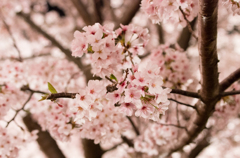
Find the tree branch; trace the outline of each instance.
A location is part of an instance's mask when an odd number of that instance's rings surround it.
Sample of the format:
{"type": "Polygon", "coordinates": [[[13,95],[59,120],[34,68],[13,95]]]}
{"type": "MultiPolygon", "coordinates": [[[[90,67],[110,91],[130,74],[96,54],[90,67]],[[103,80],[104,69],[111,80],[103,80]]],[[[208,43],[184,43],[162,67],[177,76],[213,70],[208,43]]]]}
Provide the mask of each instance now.
{"type": "Polygon", "coordinates": [[[138,11],[140,7],[140,4],[141,0],[137,0],[133,1],[131,5],[125,10],[123,15],[120,19],[120,20],[116,22],[115,27],[115,28],[119,27],[120,24],[127,25],[131,22],[132,18],[135,16],[138,11]]]}
{"type": "Polygon", "coordinates": [[[131,124],[137,136],[141,134],[140,133],[138,129],[132,120],[129,116],[126,116],[129,121],[131,124]]]}
{"type": "Polygon", "coordinates": [[[22,108],[21,108],[17,110],[16,111],[16,112],[12,119],[7,122],[6,127],[8,127],[8,126],[11,122],[15,120],[16,117],[20,111],[24,110],[24,109],[26,105],[30,100],[32,96],[32,95],[35,93],[31,92],[28,98],[24,104],[23,104],[22,108]]]}
{"type": "Polygon", "coordinates": [[[220,96],[223,97],[231,95],[235,95],[240,94],[240,90],[236,90],[238,91],[231,91],[220,93],[220,96]]]}
{"type": "Polygon", "coordinates": [[[161,24],[157,24],[156,28],[157,26],[157,29],[159,38],[159,42],[160,44],[164,44],[165,43],[164,36],[164,32],[163,28],[161,24]]]}
{"type": "Polygon", "coordinates": [[[190,107],[196,110],[198,109],[194,106],[181,102],[178,101],[174,99],[170,98],[168,98],[168,100],[173,101],[179,104],[184,105],[188,107],[190,107]]]}
{"type": "Polygon", "coordinates": [[[190,23],[187,18],[186,15],[182,9],[180,5],[179,9],[183,16],[187,24],[187,27],[189,31],[196,40],[198,40],[198,38],[195,34],[190,23]]]}
{"type": "Polygon", "coordinates": [[[71,0],[73,4],[77,10],[79,14],[82,18],[86,25],[93,25],[95,23],[91,17],[92,17],[87,10],[86,5],[85,7],[81,0],[71,0]]]}
{"type": "Polygon", "coordinates": [[[23,91],[30,91],[32,93],[47,94],[48,94],[48,93],[36,90],[32,90],[31,87],[30,89],[28,85],[25,85],[21,87],[20,90],[23,91]]]}
{"type": "Polygon", "coordinates": [[[38,130],[39,130],[37,141],[41,149],[48,158],[65,158],[64,154],[62,152],[59,148],[56,142],[47,131],[41,131],[41,127],[33,120],[30,114],[29,114],[23,118],[23,120],[25,124],[30,132],[37,129],[38,130]]]}
{"type": "Polygon", "coordinates": [[[103,20],[102,9],[105,4],[104,4],[103,0],[93,0],[94,6],[94,10],[93,8],[94,12],[93,16],[94,15],[93,17],[95,17],[95,20],[94,21],[102,24],[103,22],[103,20]]]}
{"type": "Polygon", "coordinates": [[[205,148],[210,145],[209,141],[207,140],[209,136],[210,135],[206,135],[201,141],[197,143],[197,144],[191,151],[188,156],[188,158],[196,158],[203,150],[205,148]]]}
{"type": "Polygon", "coordinates": [[[61,93],[49,94],[46,99],[53,100],[60,98],[69,98],[74,99],[77,93],[66,93],[65,92],[61,93]]]}
{"type": "Polygon", "coordinates": [[[121,136],[122,140],[130,147],[133,147],[134,146],[133,142],[126,137],[125,136],[121,136]]]}
{"type": "Polygon", "coordinates": [[[191,117],[187,127],[188,134],[184,133],[181,134],[178,142],[170,143],[161,148],[160,151],[162,151],[161,156],[170,156],[173,152],[181,150],[184,146],[192,142],[200,133],[204,129],[209,117],[212,115],[215,106],[218,100],[220,99],[219,94],[218,68],[217,65],[218,61],[216,45],[217,35],[217,30],[218,0],[199,0],[198,28],[198,38],[199,38],[198,42],[200,58],[201,85],[201,89],[200,94],[201,101],[197,102],[196,108],[198,109],[198,113],[194,113],[191,117]]]}
{"type": "MultiPolygon", "coordinates": [[[[186,91],[178,89],[171,89],[173,90],[169,93],[177,94],[189,97],[196,98],[200,98],[199,94],[198,93],[186,91]]],[[[163,88],[165,88],[164,86],[163,88]]]]}
{"type": "MultiPolygon", "coordinates": [[[[191,34],[187,26],[184,28],[183,29],[177,41],[177,42],[181,48],[183,48],[185,51],[189,46],[189,42],[191,38],[191,34]]],[[[191,23],[190,21],[191,28],[193,28],[196,23],[197,19],[196,17],[191,23]]]]}
{"type": "Polygon", "coordinates": [[[2,18],[3,24],[4,24],[9,34],[11,39],[12,39],[13,43],[13,45],[17,51],[18,53],[18,59],[17,60],[21,62],[22,62],[21,52],[20,51],[17,45],[16,46],[16,42],[15,38],[14,38],[9,26],[5,21],[3,17],[2,18]]]}
{"type": "Polygon", "coordinates": [[[49,34],[43,30],[32,21],[29,14],[26,14],[22,12],[18,12],[17,15],[24,19],[26,23],[27,23],[35,30],[46,38],[51,41],[53,45],[57,47],[64,53],[68,60],[75,63],[78,67],[78,68],[82,70],[86,77],[87,82],[88,80],[96,78],[97,77],[94,77],[88,69],[84,69],[84,67],[80,59],[72,56],[71,50],[65,48],[53,37],[49,34]]]}
{"type": "Polygon", "coordinates": [[[178,128],[183,129],[187,132],[185,133],[189,133],[187,127],[183,126],[176,125],[174,124],[170,124],[158,123],[159,124],[163,126],[170,126],[178,128]]]}
{"type": "Polygon", "coordinates": [[[240,68],[239,68],[236,70],[227,77],[222,81],[220,83],[220,89],[219,87],[220,90],[218,91],[222,92],[224,91],[236,81],[240,79],[240,68]]]}

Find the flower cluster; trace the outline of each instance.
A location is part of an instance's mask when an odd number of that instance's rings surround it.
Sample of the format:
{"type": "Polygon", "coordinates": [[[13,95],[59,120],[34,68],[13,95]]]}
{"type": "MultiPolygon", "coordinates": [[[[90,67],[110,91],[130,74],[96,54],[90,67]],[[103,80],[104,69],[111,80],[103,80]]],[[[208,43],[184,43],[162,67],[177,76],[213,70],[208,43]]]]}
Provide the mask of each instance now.
{"type": "Polygon", "coordinates": [[[102,26],[97,23],[92,26],[87,26],[82,29],[86,32],[82,32],[76,31],[74,34],[74,39],[72,42],[72,55],[76,57],[82,57],[85,53],[89,60],[92,66],[92,71],[94,75],[97,75],[103,78],[111,74],[115,74],[123,69],[121,68],[131,67],[131,62],[135,63],[140,59],[136,56],[143,51],[142,50],[148,42],[149,38],[148,30],[140,27],[136,27],[132,25],[124,26],[122,24],[120,28],[114,31],[108,26],[102,26]],[[138,42],[142,41],[142,43],[138,42]]]}
{"type": "Polygon", "coordinates": [[[191,74],[190,72],[189,65],[190,63],[188,58],[187,57],[185,52],[181,52],[178,50],[169,47],[169,45],[161,45],[156,49],[154,49],[151,53],[151,55],[148,60],[150,60],[152,64],[157,65],[160,67],[160,74],[163,78],[164,86],[168,87],[177,88],[181,88],[182,85],[186,84],[187,80],[191,78],[191,74]]]}
{"type": "Polygon", "coordinates": [[[221,0],[223,5],[224,6],[228,9],[232,11],[233,15],[237,14],[240,15],[240,4],[239,0],[221,0]]]}
{"type": "Polygon", "coordinates": [[[26,95],[17,88],[13,86],[6,84],[0,86],[0,119],[2,119],[6,116],[8,112],[11,108],[16,110],[21,108],[22,106],[22,105],[26,99],[26,95]]]}
{"type": "Polygon", "coordinates": [[[29,111],[32,115],[32,118],[38,122],[38,123],[41,127],[43,131],[48,130],[51,135],[58,140],[63,141],[68,141],[72,138],[70,137],[76,133],[75,127],[79,127],[78,126],[74,120],[75,120],[76,113],[72,111],[70,105],[69,106],[71,100],[58,99],[53,102],[49,101],[43,101],[39,102],[36,98],[40,99],[39,98],[39,95],[38,97],[34,97],[31,101],[31,106],[27,106],[29,107],[29,111]]]}
{"type": "Polygon", "coordinates": [[[183,11],[186,17],[189,21],[192,21],[197,15],[198,8],[198,4],[197,0],[142,0],[141,5],[142,10],[147,14],[154,24],[155,23],[166,22],[179,23],[183,25],[184,26],[186,26],[186,22],[179,8],[180,6],[183,11]]]}
{"type": "Polygon", "coordinates": [[[174,139],[176,137],[176,133],[172,128],[165,126],[157,124],[150,124],[148,128],[145,130],[144,134],[135,139],[134,145],[134,149],[138,152],[144,153],[150,156],[157,155],[159,154],[159,149],[158,151],[159,146],[161,146],[165,144],[170,140],[174,139]]]}
{"type": "Polygon", "coordinates": [[[16,158],[18,154],[20,148],[28,143],[37,139],[37,130],[32,131],[30,134],[26,134],[24,135],[19,133],[13,132],[10,131],[5,128],[4,128],[0,126],[0,158],[16,158]]]}

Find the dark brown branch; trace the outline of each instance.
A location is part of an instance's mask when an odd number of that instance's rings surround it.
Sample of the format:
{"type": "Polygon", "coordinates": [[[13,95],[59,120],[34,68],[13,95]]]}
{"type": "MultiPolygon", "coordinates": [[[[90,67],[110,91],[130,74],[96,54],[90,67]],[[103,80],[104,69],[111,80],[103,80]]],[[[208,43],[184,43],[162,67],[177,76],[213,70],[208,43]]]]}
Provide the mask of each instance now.
{"type": "Polygon", "coordinates": [[[20,90],[23,91],[30,91],[32,93],[47,94],[48,94],[48,93],[36,90],[32,90],[31,87],[30,89],[28,85],[23,85],[25,86],[22,86],[20,90]]]}
{"type": "Polygon", "coordinates": [[[56,142],[47,131],[42,131],[40,126],[33,120],[30,114],[29,114],[23,118],[23,120],[25,124],[30,132],[34,130],[39,130],[37,141],[41,149],[48,158],[65,158],[64,154],[62,152],[59,148],[56,142]]]}
{"type": "Polygon", "coordinates": [[[212,115],[215,106],[219,99],[220,99],[219,94],[218,68],[217,65],[218,61],[216,45],[217,35],[217,26],[218,4],[218,0],[199,0],[198,28],[198,45],[200,60],[201,83],[201,87],[200,96],[201,100],[196,105],[197,110],[198,108],[198,113],[194,113],[191,117],[187,127],[188,134],[184,133],[181,134],[178,142],[170,143],[161,148],[162,153],[161,154],[166,156],[170,156],[173,152],[181,150],[184,146],[192,142],[200,133],[204,129],[209,117],[212,115]]]}
{"type": "Polygon", "coordinates": [[[77,93],[63,93],[65,92],[61,93],[49,94],[46,99],[53,100],[60,98],[69,98],[74,99],[77,93]]]}
{"type": "Polygon", "coordinates": [[[116,81],[114,81],[107,76],[105,76],[106,79],[114,84],[116,84],[116,81]]]}
{"type": "Polygon", "coordinates": [[[126,116],[129,121],[131,124],[136,134],[136,135],[140,135],[140,133],[138,129],[131,118],[128,116],[126,116]]]}
{"type": "Polygon", "coordinates": [[[159,37],[159,42],[160,44],[164,44],[165,43],[164,36],[164,32],[163,28],[161,24],[157,24],[157,29],[159,37]]]}
{"type": "Polygon", "coordinates": [[[223,97],[231,95],[236,95],[240,94],[240,90],[236,90],[238,91],[231,91],[220,93],[220,96],[223,97]]]}
{"type": "Polygon", "coordinates": [[[186,91],[178,89],[171,89],[173,90],[169,93],[177,94],[189,97],[196,98],[200,98],[200,97],[198,93],[186,91]]]}
{"type": "Polygon", "coordinates": [[[198,38],[195,34],[189,21],[186,16],[186,15],[182,9],[180,5],[179,9],[181,12],[184,18],[187,23],[187,26],[189,31],[193,36],[197,41],[198,39],[198,38]]]}
{"type": "Polygon", "coordinates": [[[24,109],[26,105],[30,100],[32,96],[32,95],[35,93],[31,92],[28,98],[24,104],[23,104],[22,108],[21,108],[17,110],[16,111],[16,112],[12,119],[7,122],[6,127],[8,127],[8,126],[11,122],[15,120],[16,117],[20,111],[24,110],[24,109]]]}
{"type": "Polygon", "coordinates": [[[78,58],[73,57],[71,54],[72,54],[70,50],[65,48],[53,37],[38,26],[32,21],[29,14],[26,14],[22,12],[18,12],[17,15],[24,19],[26,23],[27,23],[35,30],[42,35],[47,39],[52,42],[53,45],[57,47],[64,53],[68,60],[75,63],[78,67],[80,69],[83,71],[86,77],[86,80],[92,79],[94,78],[90,71],[88,69],[84,69],[84,67],[80,59],[78,58]]]}
{"type": "Polygon", "coordinates": [[[118,28],[120,24],[127,25],[129,24],[138,11],[140,7],[140,4],[141,0],[136,0],[131,2],[133,3],[125,10],[123,15],[120,19],[120,20],[116,22],[115,27],[116,28],[118,28]]]}
{"type": "Polygon", "coordinates": [[[76,8],[79,14],[82,18],[86,25],[93,25],[95,23],[93,19],[90,17],[92,17],[87,10],[87,7],[83,4],[82,0],[71,0],[73,4],[76,8]]]}
{"type": "Polygon", "coordinates": [[[125,136],[121,136],[122,140],[130,147],[133,147],[134,146],[133,142],[126,137],[125,136]]]}
{"type": "Polygon", "coordinates": [[[66,92],[59,93],[49,94],[48,93],[36,90],[32,90],[31,87],[30,89],[28,85],[24,85],[26,86],[22,86],[21,89],[23,91],[30,91],[32,93],[48,94],[48,96],[46,98],[46,99],[53,100],[60,98],[69,98],[74,99],[77,93],[64,93],[66,92]]]}
{"type": "Polygon", "coordinates": [[[84,157],[87,158],[101,158],[104,152],[101,148],[99,144],[94,144],[94,141],[92,140],[86,139],[82,139],[82,143],[84,151],[84,157]]]}
{"type": "Polygon", "coordinates": [[[59,48],[66,56],[69,60],[74,62],[79,68],[83,68],[81,61],[79,59],[75,58],[71,55],[71,51],[70,50],[65,48],[53,37],[49,34],[43,30],[38,26],[31,20],[30,15],[26,14],[22,12],[18,12],[17,15],[24,19],[25,21],[26,22],[35,30],[46,38],[51,41],[53,45],[59,48]]]}
{"type": "Polygon", "coordinates": [[[94,16],[92,16],[96,19],[93,21],[100,23],[104,22],[103,21],[102,9],[105,4],[104,4],[103,0],[93,0],[94,2],[94,10],[93,10],[94,12],[94,16]]]}
{"type": "Polygon", "coordinates": [[[173,101],[179,104],[184,105],[188,107],[190,107],[196,110],[197,110],[196,107],[182,102],[180,102],[174,99],[170,98],[168,98],[168,100],[173,101]]]}
{"type": "Polygon", "coordinates": [[[220,83],[220,87],[219,89],[221,89],[218,91],[223,92],[229,87],[236,81],[240,79],[240,68],[239,68],[236,70],[227,77],[222,81],[220,83]]]}
{"type": "Polygon", "coordinates": [[[111,5],[111,1],[109,0],[103,0],[104,4],[105,11],[107,9],[110,15],[111,20],[113,21],[117,21],[118,20],[114,12],[114,10],[111,5]]]}
{"type": "Polygon", "coordinates": [[[203,150],[205,148],[211,144],[209,143],[208,138],[209,136],[208,135],[206,136],[199,142],[197,144],[191,151],[188,156],[188,158],[196,158],[203,150]]]}
{"type": "MultiPolygon", "coordinates": [[[[191,38],[192,35],[189,30],[187,26],[184,28],[183,29],[177,41],[177,42],[182,49],[186,50],[189,46],[189,42],[191,38]]],[[[195,18],[191,23],[190,21],[191,28],[194,28],[195,23],[196,25],[197,18],[195,18]]]]}

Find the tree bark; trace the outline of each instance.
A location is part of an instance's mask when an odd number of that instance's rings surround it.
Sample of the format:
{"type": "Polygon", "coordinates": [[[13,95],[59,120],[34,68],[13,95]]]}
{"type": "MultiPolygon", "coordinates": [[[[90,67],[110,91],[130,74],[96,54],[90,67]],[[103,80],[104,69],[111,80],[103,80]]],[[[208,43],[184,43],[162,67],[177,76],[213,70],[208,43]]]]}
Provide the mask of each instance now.
{"type": "Polygon", "coordinates": [[[217,65],[218,61],[216,45],[217,37],[217,26],[218,4],[218,0],[199,0],[198,26],[198,47],[200,59],[201,83],[200,99],[196,106],[197,106],[197,112],[192,115],[188,124],[187,129],[188,132],[182,132],[177,142],[173,142],[161,148],[162,153],[161,154],[163,157],[171,155],[171,153],[181,150],[184,146],[192,142],[202,131],[204,129],[209,117],[212,115],[215,106],[218,100],[220,99],[219,94],[218,68],[217,65]]]}
{"type": "Polygon", "coordinates": [[[82,139],[82,143],[84,151],[84,154],[85,158],[101,158],[103,154],[104,153],[99,144],[94,144],[94,141],[92,140],[86,139],[82,139]]]}
{"type": "Polygon", "coordinates": [[[25,124],[30,132],[34,130],[39,130],[38,137],[37,141],[40,147],[40,148],[43,152],[48,158],[65,158],[64,154],[62,152],[59,148],[56,142],[47,131],[42,131],[40,126],[33,120],[30,114],[29,114],[23,118],[23,120],[25,124]]]}

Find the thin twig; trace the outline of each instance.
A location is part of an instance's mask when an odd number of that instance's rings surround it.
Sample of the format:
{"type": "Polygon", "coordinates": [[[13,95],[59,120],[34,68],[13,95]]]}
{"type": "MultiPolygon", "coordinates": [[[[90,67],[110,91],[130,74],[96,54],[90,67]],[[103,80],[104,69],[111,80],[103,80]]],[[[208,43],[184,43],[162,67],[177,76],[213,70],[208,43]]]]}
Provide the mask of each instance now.
{"type": "Polygon", "coordinates": [[[107,76],[105,76],[105,78],[114,84],[116,84],[116,82],[111,79],[107,76]]]}
{"type": "Polygon", "coordinates": [[[12,119],[7,122],[6,127],[7,128],[11,122],[15,120],[16,117],[20,111],[24,110],[24,109],[26,105],[30,100],[32,96],[32,95],[35,93],[31,92],[28,98],[24,104],[23,104],[22,108],[21,108],[17,110],[16,111],[16,112],[12,119]]]}
{"type": "Polygon", "coordinates": [[[25,85],[21,87],[20,90],[23,91],[30,91],[32,93],[47,94],[49,93],[47,93],[42,91],[36,90],[32,90],[31,87],[30,89],[28,85],[25,85]]]}
{"type": "Polygon", "coordinates": [[[133,67],[134,65],[133,61],[132,52],[131,54],[128,50],[128,55],[132,64],[133,67]]]}
{"type": "MultiPolygon", "coordinates": [[[[172,89],[170,93],[178,94],[189,97],[196,98],[200,98],[200,95],[198,93],[186,91],[178,89],[172,89]]],[[[165,88],[167,87],[162,87],[165,88]]]]}
{"type": "MultiPolygon", "coordinates": [[[[34,55],[27,57],[23,58],[25,57],[22,57],[23,62],[25,60],[32,59],[45,56],[51,56],[51,53],[46,53],[44,54],[34,55]]],[[[6,58],[1,58],[0,61],[9,60],[14,60],[19,61],[19,59],[14,57],[10,57],[6,58]]]]}
{"type": "Polygon", "coordinates": [[[65,87],[65,92],[67,92],[67,88],[70,83],[70,82],[76,75],[80,73],[81,72],[75,72],[77,73],[73,73],[67,82],[66,86],[65,87]]]}
{"type": "Polygon", "coordinates": [[[138,129],[132,120],[129,116],[126,116],[129,121],[131,124],[134,130],[137,135],[140,135],[140,133],[138,129]]]}
{"type": "MultiPolygon", "coordinates": [[[[180,124],[179,117],[179,113],[178,104],[180,103],[176,102],[176,110],[177,124],[178,126],[182,126],[180,124]]],[[[179,129],[177,132],[177,137],[179,137],[179,129]]],[[[174,95],[175,99],[176,101],[176,95],[174,95]]]]}
{"type": "Polygon", "coordinates": [[[120,85],[124,82],[125,82],[129,73],[129,69],[126,69],[125,73],[126,71],[126,74],[124,80],[119,83],[120,85]]]}
{"type": "Polygon", "coordinates": [[[190,107],[196,110],[198,109],[194,106],[184,103],[183,103],[171,98],[168,98],[168,100],[173,101],[179,104],[184,105],[188,107],[190,107]]]}
{"type": "Polygon", "coordinates": [[[2,18],[3,24],[4,24],[13,42],[13,46],[14,46],[18,53],[18,61],[22,62],[23,61],[21,55],[21,53],[16,43],[15,38],[14,38],[9,26],[5,21],[3,17],[2,18]]]}
{"type": "Polygon", "coordinates": [[[182,129],[184,129],[188,134],[189,132],[185,126],[179,126],[174,124],[170,124],[158,123],[159,124],[165,126],[170,126],[182,129]]]}
{"type": "Polygon", "coordinates": [[[184,18],[187,23],[188,28],[191,33],[196,40],[198,41],[198,38],[195,34],[188,19],[187,19],[186,15],[182,9],[180,5],[179,9],[181,12],[184,18]]]}

